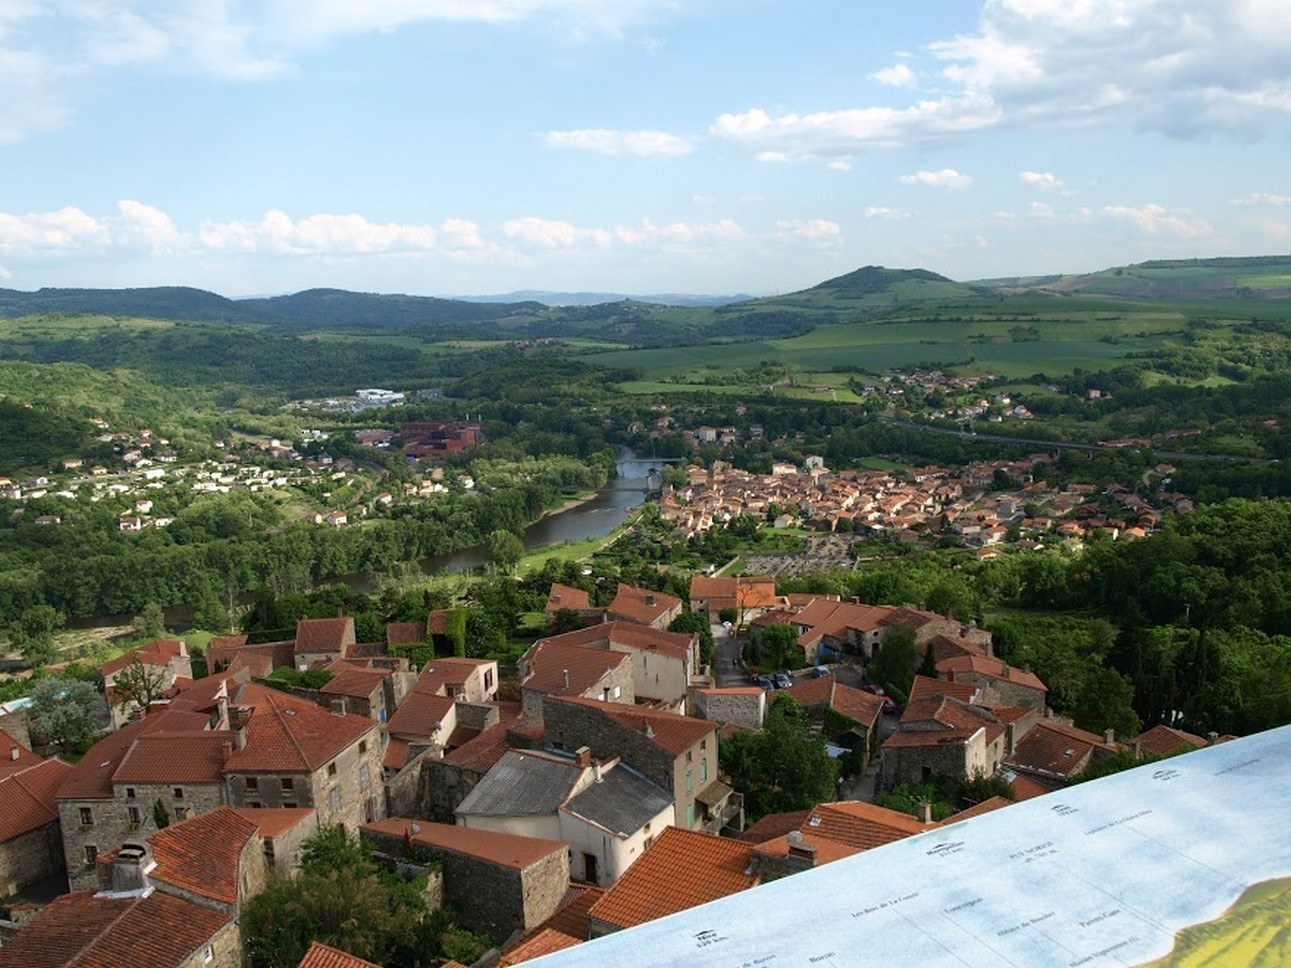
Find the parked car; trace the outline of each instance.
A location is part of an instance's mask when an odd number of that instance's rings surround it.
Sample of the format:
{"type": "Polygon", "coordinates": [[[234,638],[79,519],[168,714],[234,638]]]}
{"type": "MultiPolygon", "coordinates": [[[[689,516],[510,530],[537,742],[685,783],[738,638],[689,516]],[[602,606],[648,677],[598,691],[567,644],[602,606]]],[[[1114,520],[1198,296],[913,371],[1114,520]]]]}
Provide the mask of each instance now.
{"type": "Polygon", "coordinates": [[[791,678],[786,671],[779,671],[774,674],[773,679],[776,688],[789,688],[793,683],[791,678]]]}
{"type": "Polygon", "coordinates": [[[896,714],[900,710],[897,704],[892,698],[884,698],[882,705],[882,713],[887,714],[896,714]]]}
{"type": "Polygon", "coordinates": [[[872,684],[866,684],[861,687],[862,690],[877,696],[881,697],[885,695],[884,689],[879,685],[871,683],[872,684]]]}
{"type": "Polygon", "coordinates": [[[776,688],[775,684],[768,676],[757,676],[753,678],[754,684],[766,691],[770,691],[776,688]]]}
{"type": "Polygon", "coordinates": [[[832,671],[828,667],[820,665],[815,665],[812,670],[811,674],[813,678],[820,678],[830,675],[832,671]]]}

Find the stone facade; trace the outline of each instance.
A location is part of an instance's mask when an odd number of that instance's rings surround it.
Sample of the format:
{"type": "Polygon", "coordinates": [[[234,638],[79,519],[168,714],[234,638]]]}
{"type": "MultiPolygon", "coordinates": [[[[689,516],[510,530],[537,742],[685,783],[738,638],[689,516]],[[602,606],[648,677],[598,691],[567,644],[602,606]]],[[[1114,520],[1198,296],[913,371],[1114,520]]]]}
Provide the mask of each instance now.
{"type": "Polygon", "coordinates": [[[887,788],[903,784],[916,786],[935,776],[945,776],[964,781],[976,775],[990,776],[995,773],[1004,754],[1004,733],[991,744],[986,742],[986,728],[975,731],[965,742],[936,742],[936,732],[929,731],[929,742],[925,744],[893,747],[885,746],[882,752],[882,765],[883,785],[887,788]]]}
{"type": "MultiPolygon", "coordinates": [[[[579,694],[582,698],[622,703],[632,705],[635,701],[634,678],[633,665],[631,661],[623,661],[609,671],[594,684],[579,694]]],[[[544,712],[544,701],[548,693],[534,689],[524,688],[522,692],[522,712],[524,717],[534,719],[542,719],[544,712]]]]}
{"type": "Polygon", "coordinates": [[[64,869],[65,864],[58,822],[52,822],[28,831],[0,844],[0,897],[8,897],[29,884],[35,883],[64,869]]]}
{"type": "Polygon", "coordinates": [[[762,728],[767,706],[766,694],[763,690],[738,687],[727,689],[718,688],[704,689],[691,689],[688,698],[688,706],[691,715],[712,722],[755,730],[762,728]]]}
{"type": "Polygon", "coordinates": [[[198,949],[187,959],[178,964],[176,968],[240,968],[244,965],[242,941],[239,925],[235,922],[230,922],[211,937],[208,944],[198,949]]]}
{"type": "Polygon", "coordinates": [[[415,818],[430,817],[430,807],[426,792],[426,785],[423,781],[423,775],[430,765],[437,762],[436,750],[427,747],[416,753],[396,775],[384,779],[385,795],[385,815],[415,818]]]}

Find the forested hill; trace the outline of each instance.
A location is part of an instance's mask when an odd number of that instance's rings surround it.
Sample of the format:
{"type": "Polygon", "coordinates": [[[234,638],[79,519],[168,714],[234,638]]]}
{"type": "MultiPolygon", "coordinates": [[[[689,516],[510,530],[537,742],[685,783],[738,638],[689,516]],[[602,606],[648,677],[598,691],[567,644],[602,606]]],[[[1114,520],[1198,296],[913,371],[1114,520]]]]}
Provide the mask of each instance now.
{"type": "Polygon", "coordinates": [[[224,322],[242,324],[266,324],[295,329],[324,326],[405,328],[437,323],[476,323],[528,316],[546,308],[536,302],[497,304],[404,295],[360,293],[334,289],[313,289],[286,296],[236,300],[191,287],[159,287],[128,289],[73,289],[47,288],[31,292],[0,290],[0,317],[15,317],[39,314],[85,314],[162,319],[180,322],[224,322]]]}

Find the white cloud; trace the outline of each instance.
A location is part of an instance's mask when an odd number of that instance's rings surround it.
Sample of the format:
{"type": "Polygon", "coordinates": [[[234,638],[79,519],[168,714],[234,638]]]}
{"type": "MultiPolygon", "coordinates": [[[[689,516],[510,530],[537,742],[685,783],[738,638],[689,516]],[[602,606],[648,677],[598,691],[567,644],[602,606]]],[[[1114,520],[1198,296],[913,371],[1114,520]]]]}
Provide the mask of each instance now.
{"type": "Polygon", "coordinates": [[[918,185],[935,188],[957,190],[966,188],[972,184],[972,177],[953,169],[947,168],[936,171],[923,170],[910,174],[899,176],[898,181],[903,184],[918,185]]]}
{"type": "MultiPolygon", "coordinates": [[[[208,221],[202,224],[198,235],[201,246],[212,251],[309,255],[352,255],[416,251],[431,252],[438,248],[439,232],[428,226],[374,223],[356,214],[317,214],[295,221],[282,210],[272,210],[258,220],[238,220],[222,223],[208,221]]],[[[454,241],[461,235],[460,230],[446,222],[442,231],[455,230],[454,241]]]]}
{"type": "Polygon", "coordinates": [[[799,219],[781,220],[776,222],[777,233],[780,237],[806,241],[823,245],[840,245],[843,240],[842,229],[838,223],[828,219],[814,218],[812,219],[799,219]]]}
{"type": "Polygon", "coordinates": [[[1102,214],[1107,217],[1130,222],[1147,235],[1169,235],[1185,239],[1198,238],[1210,234],[1212,230],[1210,225],[1205,219],[1188,209],[1168,209],[1155,203],[1139,206],[1107,206],[1102,209],[1102,214]]]}
{"type": "Polygon", "coordinates": [[[850,161],[843,159],[836,159],[827,163],[826,167],[831,170],[845,172],[853,170],[853,165],[850,161]]]}
{"type": "Polygon", "coordinates": [[[1248,195],[1232,199],[1231,204],[1238,206],[1279,207],[1291,205],[1291,196],[1266,193],[1253,193],[1248,195]]]}
{"type": "Polygon", "coordinates": [[[1031,218],[1048,220],[1056,217],[1055,209],[1051,205],[1038,202],[1032,202],[1028,209],[1028,214],[1031,218]]]}
{"type": "Polygon", "coordinates": [[[503,231],[507,238],[517,240],[541,248],[571,248],[586,241],[600,247],[608,246],[612,240],[612,234],[602,229],[581,229],[566,221],[526,217],[508,221],[503,224],[503,231]]]}
{"type": "Polygon", "coordinates": [[[661,131],[624,131],[608,129],[583,129],[575,130],[543,132],[539,137],[550,147],[589,151],[606,155],[631,155],[645,157],[674,157],[689,154],[694,150],[694,146],[684,138],[661,131]]]}
{"type": "Polygon", "coordinates": [[[1043,191],[1047,191],[1062,187],[1063,183],[1061,179],[1053,173],[1047,172],[1021,171],[1018,179],[1025,184],[1043,191]]]}
{"type": "Polygon", "coordinates": [[[880,206],[871,206],[866,208],[863,216],[867,219],[903,220],[910,217],[909,213],[895,208],[880,206]]]}
{"type": "Polygon", "coordinates": [[[869,76],[886,86],[901,87],[913,86],[917,81],[916,73],[905,63],[899,62],[891,66],[874,72],[869,76]]]}

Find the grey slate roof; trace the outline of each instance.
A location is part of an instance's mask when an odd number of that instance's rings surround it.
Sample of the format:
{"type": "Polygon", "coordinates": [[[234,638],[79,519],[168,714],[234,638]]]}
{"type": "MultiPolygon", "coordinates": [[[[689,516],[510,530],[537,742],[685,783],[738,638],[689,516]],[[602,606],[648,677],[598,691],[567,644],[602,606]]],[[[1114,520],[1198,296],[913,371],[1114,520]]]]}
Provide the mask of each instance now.
{"type": "Polygon", "coordinates": [[[594,783],[571,799],[565,808],[568,812],[614,833],[625,836],[633,834],[673,803],[673,797],[641,774],[623,764],[603,774],[600,783],[594,783]]]}
{"type": "Polygon", "coordinates": [[[571,760],[554,759],[547,756],[509,750],[483,777],[456,809],[459,814],[481,816],[529,816],[554,815],[566,800],[582,772],[571,760]]]}

